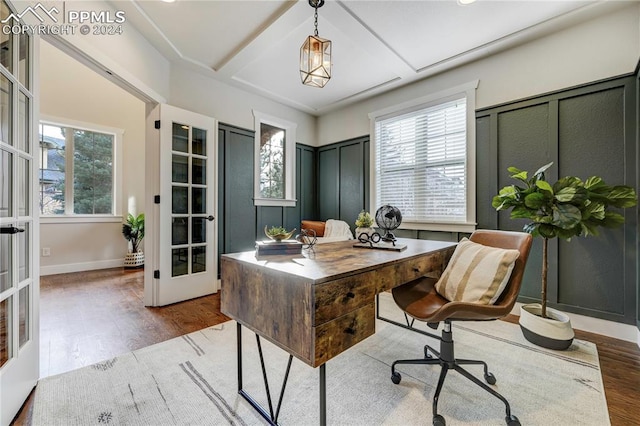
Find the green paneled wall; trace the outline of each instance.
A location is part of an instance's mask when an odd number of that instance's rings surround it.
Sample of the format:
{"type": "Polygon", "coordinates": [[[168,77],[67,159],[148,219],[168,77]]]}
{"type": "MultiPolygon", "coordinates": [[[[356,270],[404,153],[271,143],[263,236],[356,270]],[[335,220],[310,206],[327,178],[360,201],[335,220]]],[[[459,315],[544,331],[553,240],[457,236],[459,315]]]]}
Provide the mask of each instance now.
{"type": "MultiPolygon", "coordinates": [[[[530,171],[552,161],[556,164],[548,176],[551,181],[566,175],[576,175],[585,178],[595,174],[603,176],[608,183],[637,185],[638,177],[636,162],[636,77],[622,77],[479,111],[476,115],[477,175],[477,219],[479,228],[521,230],[525,221],[510,220],[508,212],[495,213],[490,201],[501,187],[513,183],[506,168],[513,165],[530,171]]],[[[640,324],[638,287],[637,212],[636,208],[625,210],[626,223],[623,229],[603,230],[600,237],[585,239],[578,238],[570,242],[551,240],[549,250],[549,297],[551,304],[563,310],[620,322],[640,324]]],[[[318,148],[318,196],[320,219],[339,218],[352,224],[359,206],[369,209],[369,141],[367,136],[318,148]]],[[[520,300],[526,302],[539,300],[540,291],[541,259],[541,240],[536,239],[529,259],[520,300]]],[[[453,232],[438,232],[399,230],[395,234],[400,237],[456,241],[464,235],[453,232]]]]}
{"type": "Polygon", "coordinates": [[[298,201],[297,205],[300,210],[298,217],[301,219],[318,220],[317,195],[317,159],[316,148],[299,144],[297,145],[297,153],[296,172],[297,176],[296,185],[296,194],[298,201]]]}
{"type": "Polygon", "coordinates": [[[219,254],[250,250],[254,248],[256,239],[264,238],[263,230],[265,225],[270,226],[281,225],[289,229],[300,228],[301,218],[315,219],[317,215],[316,176],[316,153],[315,148],[300,144],[296,144],[296,190],[297,202],[295,207],[256,207],[253,202],[254,190],[254,132],[224,124],[220,124],[218,138],[219,169],[218,174],[218,221],[219,233],[218,250],[219,254]]]}
{"type": "Polygon", "coordinates": [[[319,219],[322,220],[339,218],[339,188],[338,184],[339,178],[339,151],[337,147],[330,146],[319,149],[317,156],[318,158],[318,201],[319,219]]]}
{"type": "MultiPolygon", "coordinates": [[[[510,166],[532,171],[549,162],[555,162],[547,179],[554,180],[561,176],[574,175],[584,178],[594,175],[602,176],[609,184],[637,185],[636,144],[636,132],[627,130],[636,128],[636,86],[634,77],[622,77],[479,111],[476,115],[478,181],[485,183],[477,191],[478,227],[520,230],[526,221],[510,219],[508,212],[496,213],[490,204],[491,197],[503,186],[514,183],[506,169],[510,166]]],[[[624,210],[626,221],[624,228],[602,231],[598,238],[575,238],[570,242],[551,240],[549,256],[549,301],[562,310],[633,324],[637,319],[637,208],[624,210]]],[[[539,299],[541,260],[541,241],[536,239],[528,264],[520,301],[529,302],[539,299]]]]}
{"type": "Polygon", "coordinates": [[[219,129],[218,145],[219,161],[218,222],[220,239],[219,244],[219,253],[229,253],[253,249],[255,243],[257,211],[253,203],[254,173],[253,169],[254,147],[254,137],[253,132],[220,124],[219,129]]]}
{"type": "Polygon", "coordinates": [[[369,140],[368,136],[325,146],[318,148],[318,190],[319,220],[336,219],[344,220],[355,230],[355,221],[360,211],[364,209],[369,209],[369,140]]]}

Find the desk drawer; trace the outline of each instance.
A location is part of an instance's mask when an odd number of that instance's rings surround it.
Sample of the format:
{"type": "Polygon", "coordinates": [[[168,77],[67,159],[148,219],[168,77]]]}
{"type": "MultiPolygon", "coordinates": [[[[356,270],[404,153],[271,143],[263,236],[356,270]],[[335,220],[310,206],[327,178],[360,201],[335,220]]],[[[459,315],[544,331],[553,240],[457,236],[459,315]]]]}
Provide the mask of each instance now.
{"type": "Polygon", "coordinates": [[[438,278],[446,265],[445,257],[446,253],[441,252],[429,258],[422,257],[404,262],[398,272],[398,282],[405,283],[426,275],[431,276],[435,274],[438,278]]]}
{"type": "Polygon", "coordinates": [[[314,367],[318,366],[351,347],[357,343],[374,334],[375,330],[375,302],[365,306],[332,321],[330,321],[314,328],[315,338],[315,346],[314,367]]]}
{"type": "Polygon", "coordinates": [[[443,250],[428,257],[421,257],[404,261],[395,265],[379,269],[376,281],[377,289],[377,293],[389,290],[399,285],[406,283],[423,276],[427,276],[438,279],[444,270],[455,248],[455,246],[448,249],[443,250]]]}
{"type": "Polygon", "coordinates": [[[315,316],[313,324],[317,326],[353,311],[365,305],[372,303],[374,299],[376,286],[376,272],[372,271],[367,273],[336,280],[315,286],[315,316]]]}

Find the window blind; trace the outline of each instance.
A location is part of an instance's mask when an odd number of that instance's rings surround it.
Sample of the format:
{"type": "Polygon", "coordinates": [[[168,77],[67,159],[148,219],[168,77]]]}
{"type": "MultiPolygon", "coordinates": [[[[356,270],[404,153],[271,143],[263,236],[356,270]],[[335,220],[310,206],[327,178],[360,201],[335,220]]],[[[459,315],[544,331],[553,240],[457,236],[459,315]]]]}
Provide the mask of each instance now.
{"type": "Polygon", "coordinates": [[[380,118],[375,121],[376,155],[376,193],[378,205],[390,204],[399,208],[403,215],[403,221],[422,222],[453,222],[466,221],[466,97],[457,99],[393,116],[380,118]]]}

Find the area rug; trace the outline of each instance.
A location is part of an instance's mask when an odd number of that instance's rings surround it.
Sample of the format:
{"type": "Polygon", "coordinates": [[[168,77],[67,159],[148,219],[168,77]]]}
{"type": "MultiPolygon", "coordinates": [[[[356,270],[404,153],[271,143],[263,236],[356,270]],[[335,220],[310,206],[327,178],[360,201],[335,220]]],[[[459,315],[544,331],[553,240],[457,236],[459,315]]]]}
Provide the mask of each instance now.
{"type": "MultiPolygon", "coordinates": [[[[101,424],[124,425],[243,425],[266,424],[237,392],[236,347],[236,323],[230,321],[225,323],[145,348],[90,366],[41,380],[37,386],[32,418],[34,425],[82,425],[101,424]]],[[[458,323],[454,327],[457,357],[486,360],[497,379],[495,388],[510,401],[512,409],[523,425],[610,425],[595,344],[576,340],[567,351],[551,351],[534,346],[524,340],[517,325],[500,321],[458,323]]],[[[401,366],[402,382],[395,386],[390,379],[390,365],[395,359],[421,357],[424,344],[438,345],[433,339],[378,321],[375,334],[327,363],[327,423],[333,425],[431,425],[431,401],[438,379],[439,367],[419,366],[401,366]]],[[[505,425],[504,404],[451,370],[448,375],[439,402],[439,413],[445,417],[448,425],[505,425]]],[[[318,425],[318,370],[294,359],[279,418],[282,425],[318,425]]],[[[244,361],[244,388],[266,407],[267,403],[254,334],[244,329],[243,337],[244,361]]],[[[277,401],[288,357],[282,350],[262,340],[274,406],[277,401]]],[[[380,299],[384,315],[399,318],[392,301],[386,295],[380,299]]],[[[471,372],[482,379],[482,366],[468,366],[471,372]]]]}

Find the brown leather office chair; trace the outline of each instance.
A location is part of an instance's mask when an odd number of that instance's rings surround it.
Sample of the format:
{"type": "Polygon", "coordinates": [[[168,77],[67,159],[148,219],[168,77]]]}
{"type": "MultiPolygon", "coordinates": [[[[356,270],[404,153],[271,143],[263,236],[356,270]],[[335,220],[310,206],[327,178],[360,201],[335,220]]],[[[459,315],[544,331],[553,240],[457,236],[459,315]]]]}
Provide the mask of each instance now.
{"type": "Polygon", "coordinates": [[[437,280],[423,277],[393,289],[392,293],[396,303],[405,313],[408,328],[427,335],[440,341],[440,352],[427,345],[424,348],[424,359],[398,360],[393,363],[391,380],[396,384],[400,384],[401,376],[396,370],[397,364],[441,364],[441,371],[433,400],[433,426],[445,426],[445,420],[437,411],[438,399],[448,370],[453,369],[504,402],[506,409],[506,424],[512,426],[519,426],[520,423],[516,416],[512,415],[508,401],[492,388],[460,366],[467,364],[483,364],[485,381],[492,385],[496,382],[495,376],[489,372],[486,362],[478,360],[456,359],[454,355],[454,348],[451,325],[451,321],[480,320],[495,320],[507,315],[512,310],[519,292],[526,263],[532,242],[532,236],[526,233],[505,231],[477,230],[471,235],[470,240],[481,245],[509,249],[515,249],[520,252],[505,288],[493,305],[483,305],[475,303],[449,301],[435,291],[434,286],[437,280]],[[437,329],[439,322],[445,322],[441,336],[413,328],[413,320],[409,321],[409,317],[427,323],[432,329],[437,329]]]}

